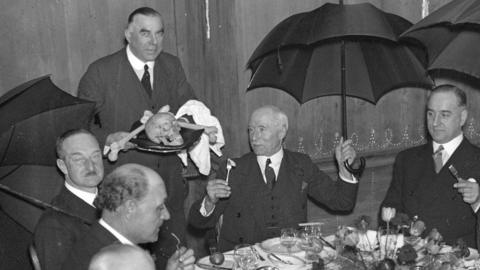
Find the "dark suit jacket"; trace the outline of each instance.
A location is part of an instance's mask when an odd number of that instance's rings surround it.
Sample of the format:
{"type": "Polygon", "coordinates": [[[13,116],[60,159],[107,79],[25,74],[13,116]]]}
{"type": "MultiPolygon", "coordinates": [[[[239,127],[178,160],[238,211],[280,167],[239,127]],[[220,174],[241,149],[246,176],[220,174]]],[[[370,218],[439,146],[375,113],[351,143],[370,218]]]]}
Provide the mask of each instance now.
{"type": "Polygon", "coordinates": [[[69,254],[62,267],[62,269],[67,270],[88,270],[89,263],[94,255],[104,247],[115,243],[119,243],[118,239],[101,225],[97,222],[95,222],[87,233],[85,233],[79,241],[77,241],[70,251],[69,254]]]}
{"type": "MultiPolygon", "coordinates": [[[[266,186],[264,181],[254,153],[249,153],[235,160],[236,166],[230,171],[229,184],[231,188],[231,195],[228,199],[220,200],[216,205],[214,212],[209,217],[203,217],[199,211],[203,199],[195,202],[190,211],[189,222],[194,226],[200,228],[213,228],[221,214],[223,214],[223,224],[220,234],[219,249],[224,250],[232,249],[234,245],[242,242],[251,244],[262,241],[268,238],[265,220],[266,213],[262,212],[264,200],[261,190],[266,186]]],[[[307,195],[311,198],[333,210],[350,210],[354,207],[358,185],[345,182],[341,180],[333,181],[315,165],[307,155],[285,150],[284,156],[280,166],[276,184],[272,193],[280,210],[279,222],[278,227],[287,227],[296,226],[300,222],[305,222],[307,218],[307,195]]],[[[224,179],[223,174],[218,177],[224,179]]]]}
{"type": "Polygon", "coordinates": [[[468,204],[463,201],[462,196],[452,185],[457,182],[448,169],[449,165],[453,164],[458,171],[460,176],[465,179],[472,178],[480,180],[480,150],[465,138],[437,175],[434,171],[433,150],[432,142],[427,144],[402,151],[397,155],[394,165],[392,181],[382,205],[396,208],[398,212],[406,213],[411,218],[416,215],[427,225],[426,235],[433,228],[437,228],[448,244],[453,244],[459,238],[463,238],[470,247],[476,247],[476,215],[468,204]]]}
{"type": "MultiPolygon", "coordinates": [[[[60,269],[63,262],[74,243],[79,239],[81,235],[89,229],[90,225],[77,218],[72,217],[50,209],[44,212],[39,221],[35,229],[34,236],[34,242],[42,268],[51,270],[60,269]]],[[[91,224],[94,223],[98,216],[96,209],[82,200],[72,193],[64,186],[63,186],[60,192],[52,201],[53,205],[78,216],[91,224]]]]}
{"type": "MultiPolygon", "coordinates": [[[[177,111],[180,106],[190,99],[195,99],[194,93],[186,78],[184,71],[177,57],[162,51],[155,61],[154,72],[153,94],[151,98],[147,94],[129,62],[126,53],[126,48],[122,48],[118,52],[100,59],[91,64],[79,83],[78,97],[96,102],[96,114],[100,123],[95,123],[92,118],[92,130],[102,144],[108,134],[119,131],[128,131],[133,123],[141,118],[145,109],[155,112],[164,105],[169,104],[173,112],[177,111]]],[[[167,154],[150,153],[132,150],[125,153],[120,153],[117,162],[105,166],[107,174],[114,167],[127,163],[138,163],[156,170],[162,177],[166,184],[168,198],[166,203],[171,215],[171,219],[165,222],[161,230],[158,242],[163,253],[169,254],[175,251],[175,241],[169,233],[173,232],[185,241],[186,222],[184,212],[184,201],[188,192],[188,187],[182,176],[182,164],[175,153],[167,154]]]]}

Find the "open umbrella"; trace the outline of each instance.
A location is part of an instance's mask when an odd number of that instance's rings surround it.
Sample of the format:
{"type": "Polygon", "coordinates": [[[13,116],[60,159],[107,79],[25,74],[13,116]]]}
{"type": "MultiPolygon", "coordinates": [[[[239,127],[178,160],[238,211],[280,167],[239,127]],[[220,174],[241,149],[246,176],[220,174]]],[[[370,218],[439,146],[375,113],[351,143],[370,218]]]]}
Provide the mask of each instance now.
{"type": "Polygon", "coordinates": [[[347,5],[328,3],[312,11],[294,15],[281,22],[265,37],[249,59],[247,65],[252,71],[252,77],[247,90],[267,86],[280,89],[290,94],[302,103],[314,98],[329,95],[342,95],[342,135],[347,137],[346,116],[346,96],[360,98],[375,104],[381,96],[393,89],[408,86],[431,87],[431,81],[427,78],[422,64],[411,50],[404,45],[397,42],[398,35],[410,27],[411,23],[399,16],[383,12],[369,3],[347,5]]]}
{"type": "Polygon", "coordinates": [[[411,27],[401,35],[401,39],[407,41],[412,41],[418,43],[424,47],[426,51],[428,59],[428,69],[429,73],[441,72],[446,70],[468,75],[474,78],[480,79],[480,66],[477,59],[480,57],[480,31],[480,1],[474,0],[463,0],[461,1],[453,1],[443,6],[411,27]]]}
{"type": "Polygon", "coordinates": [[[93,112],[94,104],[90,102],[74,97],[55,86],[48,75],[27,82],[9,91],[0,98],[0,160],[0,180],[3,190],[12,189],[16,195],[0,196],[0,202],[2,207],[12,218],[31,231],[42,211],[36,206],[45,207],[40,203],[36,203],[35,198],[48,203],[56,193],[54,192],[61,182],[55,167],[56,162],[55,149],[56,138],[67,130],[75,128],[87,128],[89,119],[93,112]],[[9,185],[6,189],[4,185],[9,185]]]}

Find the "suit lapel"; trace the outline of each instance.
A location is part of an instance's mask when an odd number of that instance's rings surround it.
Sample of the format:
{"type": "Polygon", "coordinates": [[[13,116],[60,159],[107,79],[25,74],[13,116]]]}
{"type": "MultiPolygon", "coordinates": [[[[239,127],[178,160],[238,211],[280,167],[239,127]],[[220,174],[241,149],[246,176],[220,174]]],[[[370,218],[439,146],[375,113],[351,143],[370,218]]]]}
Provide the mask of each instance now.
{"type": "MultiPolygon", "coordinates": [[[[116,89],[121,89],[127,87],[131,87],[134,89],[128,89],[128,91],[135,91],[138,97],[140,97],[146,105],[145,108],[146,109],[150,108],[150,98],[144,89],[133,68],[129,61],[125,49],[122,54],[121,63],[118,68],[119,68],[118,77],[116,81],[118,84],[116,89]]],[[[156,68],[156,63],[155,66],[156,68]]]]}

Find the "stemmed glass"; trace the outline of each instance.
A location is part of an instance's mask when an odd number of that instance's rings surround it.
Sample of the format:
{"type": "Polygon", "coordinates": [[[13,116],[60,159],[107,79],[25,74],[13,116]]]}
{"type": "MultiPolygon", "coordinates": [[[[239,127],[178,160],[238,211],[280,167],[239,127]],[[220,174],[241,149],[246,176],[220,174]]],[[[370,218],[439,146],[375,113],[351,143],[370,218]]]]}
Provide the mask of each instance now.
{"type": "Polygon", "coordinates": [[[251,246],[247,244],[240,244],[235,246],[234,253],[234,259],[238,267],[243,270],[250,270],[255,268],[257,261],[257,257],[255,253],[253,251],[251,246]]]}
{"type": "Polygon", "coordinates": [[[319,236],[317,228],[309,225],[304,227],[299,233],[300,241],[299,245],[301,249],[305,251],[305,259],[310,262],[317,261],[320,257],[320,253],[323,249],[323,245],[318,236],[319,236]]]}
{"type": "Polygon", "coordinates": [[[293,228],[285,228],[281,230],[280,242],[281,244],[282,245],[287,248],[288,254],[292,253],[291,252],[291,248],[296,245],[297,239],[297,231],[293,228]]]}

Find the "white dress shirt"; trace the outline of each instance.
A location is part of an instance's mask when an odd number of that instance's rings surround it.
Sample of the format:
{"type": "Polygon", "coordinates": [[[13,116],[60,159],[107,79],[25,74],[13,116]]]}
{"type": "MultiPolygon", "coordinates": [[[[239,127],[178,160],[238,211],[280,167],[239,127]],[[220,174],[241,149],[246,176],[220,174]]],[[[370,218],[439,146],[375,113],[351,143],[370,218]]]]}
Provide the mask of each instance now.
{"type": "Polygon", "coordinates": [[[132,245],[136,245],[129,240],[112,227],[102,219],[100,219],[99,222],[103,227],[111,233],[123,244],[132,245]]]}
{"type": "Polygon", "coordinates": [[[144,62],[137,57],[135,56],[131,50],[129,45],[128,44],[126,50],[128,61],[129,61],[137,76],[140,82],[142,78],[145,71],[144,69],[144,65],[147,64],[149,68],[148,70],[150,74],[150,81],[153,91],[153,76],[154,66],[155,62],[153,61],[144,62]]]}
{"type": "Polygon", "coordinates": [[[93,202],[95,198],[97,195],[98,190],[95,191],[95,193],[93,193],[81,190],[73,186],[66,182],[65,183],[65,187],[76,196],[80,198],[80,199],[84,201],[88,204],[94,207],[93,202]]]}
{"type": "Polygon", "coordinates": [[[433,153],[442,145],[444,149],[442,153],[442,165],[445,165],[448,160],[458,147],[461,143],[463,140],[463,134],[459,135],[448,142],[443,144],[440,144],[434,141],[433,142],[433,153]]]}

